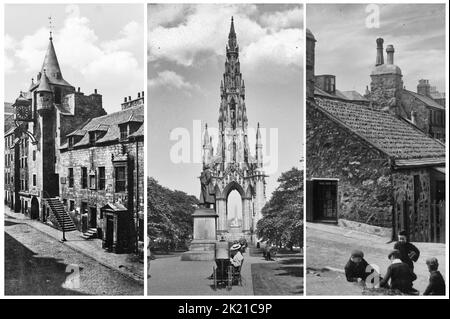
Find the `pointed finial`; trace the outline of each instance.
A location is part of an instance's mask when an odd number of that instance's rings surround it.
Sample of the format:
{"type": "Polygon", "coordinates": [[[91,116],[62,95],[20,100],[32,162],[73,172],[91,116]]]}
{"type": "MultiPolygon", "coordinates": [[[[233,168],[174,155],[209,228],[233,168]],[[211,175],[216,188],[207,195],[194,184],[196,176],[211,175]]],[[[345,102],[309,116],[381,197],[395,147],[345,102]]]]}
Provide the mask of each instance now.
{"type": "Polygon", "coordinates": [[[50,16],[48,17],[49,23],[49,33],[50,35],[49,40],[52,41],[53,37],[52,39],[53,26],[52,21],[52,17],[50,16]]]}

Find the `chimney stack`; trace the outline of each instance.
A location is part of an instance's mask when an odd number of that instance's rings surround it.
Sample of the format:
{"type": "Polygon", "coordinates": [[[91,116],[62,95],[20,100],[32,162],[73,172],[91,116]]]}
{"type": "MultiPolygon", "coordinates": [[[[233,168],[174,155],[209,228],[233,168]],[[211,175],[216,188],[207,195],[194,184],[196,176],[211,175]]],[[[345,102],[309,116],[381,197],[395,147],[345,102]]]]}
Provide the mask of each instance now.
{"type": "Polygon", "coordinates": [[[430,96],[431,94],[431,87],[429,83],[429,80],[424,79],[420,79],[422,80],[419,80],[419,84],[417,86],[417,93],[420,94],[427,96],[430,96]]]}
{"type": "Polygon", "coordinates": [[[129,95],[128,100],[131,101],[131,96],[130,97],[129,95]]]}
{"type": "Polygon", "coordinates": [[[142,91],[141,93],[142,99],[144,96],[144,91],[142,91]]]}
{"type": "Polygon", "coordinates": [[[376,66],[381,65],[385,64],[384,63],[383,48],[383,44],[384,40],[381,38],[377,38],[376,41],[377,45],[377,49],[376,64],[375,64],[376,66]]]}
{"type": "Polygon", "coordinates": [[[137,96],[139,100],[140,96],[140,92],[138,92],[138,96],[137,96]]]}
{"type": "Polygon", "coordinates": [[[98,94],[97,91],[97,89],[94,89],[94,94],[98,94]]]}
{"type": "Polygon", "coordinates": [[[393,45],[388,45],[386,49],[387,57],[387,64],[394,64],[394,53],[395,51],[393,45]]]}

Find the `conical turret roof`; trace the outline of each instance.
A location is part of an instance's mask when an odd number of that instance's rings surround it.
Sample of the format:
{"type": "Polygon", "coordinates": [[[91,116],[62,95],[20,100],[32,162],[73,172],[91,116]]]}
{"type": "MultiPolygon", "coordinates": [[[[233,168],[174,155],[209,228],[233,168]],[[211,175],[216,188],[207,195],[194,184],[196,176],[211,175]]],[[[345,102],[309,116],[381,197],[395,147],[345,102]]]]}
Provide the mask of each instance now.
{"type": "Polygon", "coordinates": [[[46,74],[46,70],[44,69],[40,79],[39,85],[36,91],[37,92],[52,92],[52,91],[49,84],[49,80],[46,74]]]}
{"type": "Polygon", "coordinates": [[[49,83],[54,84],[68,86],[72,86],[68,82],[64,80],[62,74],[57,57],[55,49],[53,44],[52,37],[50,37],[48,46],[41,70],[41,74],[42,73],[46,72],[48,77],[49,83]]]}

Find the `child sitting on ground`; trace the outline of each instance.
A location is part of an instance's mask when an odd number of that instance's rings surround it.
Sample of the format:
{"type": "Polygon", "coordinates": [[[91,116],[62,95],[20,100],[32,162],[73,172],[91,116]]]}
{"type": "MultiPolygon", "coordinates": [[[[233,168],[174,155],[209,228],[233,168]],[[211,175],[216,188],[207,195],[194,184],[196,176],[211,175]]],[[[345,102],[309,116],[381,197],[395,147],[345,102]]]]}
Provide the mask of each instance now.
{"type": "Polygon", "coordinates": [[[428,267],[428,269],[430,273],[429,283],[426,289],[423,294],[424,295],[445,295],[445,282],[443,277],[439,271],[438,272],[438,267],[439,265],[438,260],[434,257],[433,257],[426,260],[426,263],[428,267]]]}
{"type": "Polygon", "coordinates": [[[345,272],[346,278],[348,282],[354,282],[365,281],[368,275],[366,271],[369,264],[367,262],[364,258],[363,252],[359,250],[353,250],[351,254],[350,258],[345,266],[345,272]]]}
{"type": "Polygon", "coordinates": [[[406,263],[402,262],[400,258],[401,254],[398,250],[393,250],[388,256],[392,264],[388,268],[385,277],[381,280],[380,285],[382,287],[388,288],[393,290],[397,290],[405,294],[417,294],[418,292],[413,287],[413,281],[417,279],[417,276],[413,272],[411,268],[406,263]]]}

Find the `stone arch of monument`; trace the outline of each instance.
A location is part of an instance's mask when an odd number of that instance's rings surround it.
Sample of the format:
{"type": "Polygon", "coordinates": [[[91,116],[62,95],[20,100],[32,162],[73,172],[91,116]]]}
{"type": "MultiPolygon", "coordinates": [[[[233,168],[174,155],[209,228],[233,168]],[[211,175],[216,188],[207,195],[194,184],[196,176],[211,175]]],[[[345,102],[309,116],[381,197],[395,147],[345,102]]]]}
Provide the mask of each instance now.
{"type": "Polygon", "coordinates": [[[222,236],[228,239],[237,239],[235,238],[230,238],[229,226],[228,223],[227,202],[229,194],[235,189],[240,194],[242,202],[242,233],[232,235],[235,237],[248,238],[246,239],[251,240],[253,213],[253,199],[251,187],[250,185],[245,185],[243,186],[239,183],[235,181],[230,181],[221,191],[218,187],[216,188],[219,192],[216,196],[216,211],[218,216],[217,231],[218,236],[222,236]]]}

